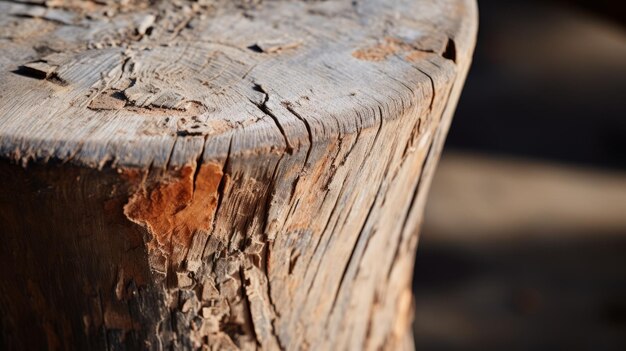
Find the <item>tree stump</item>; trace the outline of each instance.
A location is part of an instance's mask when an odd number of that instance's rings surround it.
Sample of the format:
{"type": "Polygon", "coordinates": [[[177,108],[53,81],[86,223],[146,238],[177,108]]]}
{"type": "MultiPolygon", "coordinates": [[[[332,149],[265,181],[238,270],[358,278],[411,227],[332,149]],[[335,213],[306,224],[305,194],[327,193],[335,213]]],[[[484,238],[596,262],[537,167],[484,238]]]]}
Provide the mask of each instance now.
{"type": "Polygon", "coordinates": [[[5,350],[71,349],[90,350],[180,349],[269,350],[384,350],[411,349],[411,277],[424,201],[471,58],[477,27],[477,11],[473,0],[355,1],[42,1],[0,2],[0,225],[3,241],[0,250],[0,345],[5,350]]]}

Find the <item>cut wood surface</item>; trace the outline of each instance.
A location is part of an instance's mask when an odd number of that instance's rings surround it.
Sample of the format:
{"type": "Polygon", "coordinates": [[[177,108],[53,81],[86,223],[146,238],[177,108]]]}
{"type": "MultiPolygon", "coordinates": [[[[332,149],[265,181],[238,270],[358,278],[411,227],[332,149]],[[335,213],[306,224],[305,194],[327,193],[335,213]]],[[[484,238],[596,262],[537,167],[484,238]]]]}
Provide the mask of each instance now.
{"type": "Polygon", "coordinates": [[[384,350],[411,349],[412,267],[426,193],[470,63],[478,24],[474,0],[350,1],[0,1],[0,226],[4,243],[0,247],[0,343],[3,349],[67,349],[384,350]]]}

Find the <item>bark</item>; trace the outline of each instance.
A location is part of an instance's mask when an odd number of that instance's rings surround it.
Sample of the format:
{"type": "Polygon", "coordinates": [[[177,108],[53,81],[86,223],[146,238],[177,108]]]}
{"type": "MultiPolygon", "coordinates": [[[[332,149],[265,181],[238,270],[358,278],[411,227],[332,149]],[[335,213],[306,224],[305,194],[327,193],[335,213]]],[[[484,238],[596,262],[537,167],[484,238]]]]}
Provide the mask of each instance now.
{"type": "Polygon", "coordinates": [[[361,350],[413,348],[410,333],[412,267],[425,198],[471,59],[476,31],[476,9],[473,0],[419,0],[407,2],[367,1],[282,1],[114,2],[0,1],[0,195],[0,226],[4,243],[0,247],[0,343],[3,349],[90,349],[361,350]]]}

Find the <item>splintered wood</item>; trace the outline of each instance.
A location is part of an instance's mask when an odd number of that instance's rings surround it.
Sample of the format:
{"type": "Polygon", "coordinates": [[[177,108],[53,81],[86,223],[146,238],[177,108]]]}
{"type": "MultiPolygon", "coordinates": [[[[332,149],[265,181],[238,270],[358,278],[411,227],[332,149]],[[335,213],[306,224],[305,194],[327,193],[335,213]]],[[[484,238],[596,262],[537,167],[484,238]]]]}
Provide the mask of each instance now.
{"type": "Polygon", "coordinates": [[[0,246],[0,349],[352,350],[410,349],[412,267],[425,198],[471,59],[478,24],[474,0],[242,1],[40,1],[0,1],[0,226],[4,243],[0,246]]]}

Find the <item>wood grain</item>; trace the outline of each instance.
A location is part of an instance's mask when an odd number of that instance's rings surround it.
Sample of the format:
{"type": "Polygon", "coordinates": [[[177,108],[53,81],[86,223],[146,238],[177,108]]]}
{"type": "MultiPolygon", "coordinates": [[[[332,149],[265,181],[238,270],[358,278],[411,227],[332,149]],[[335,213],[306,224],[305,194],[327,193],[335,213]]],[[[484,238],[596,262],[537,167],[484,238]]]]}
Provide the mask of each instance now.
{"type": "Polygon", "coordinates": [[[478,23],[474,0],[367,1],[181,1],[165,2],[0,1],[0,170],[4,180],[0,194],[0,224],[5,242],[0,249],[0,310],[1,344],[8,349],[262,349],[365,350],[410,348],[411,298],[410,282],[419,224],[429,184],[471,60],[478,23]]]}

